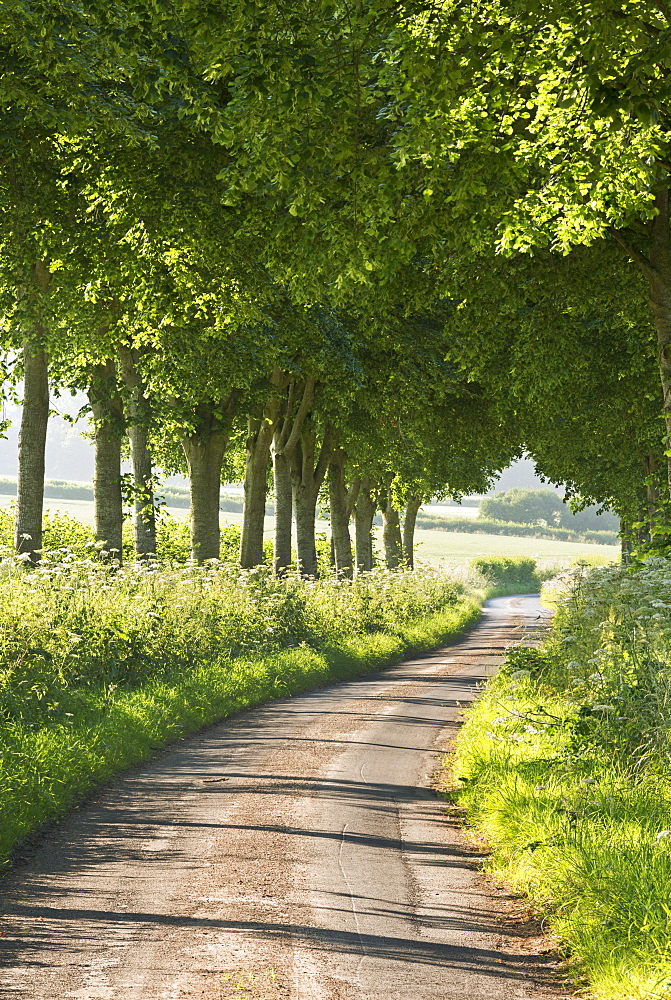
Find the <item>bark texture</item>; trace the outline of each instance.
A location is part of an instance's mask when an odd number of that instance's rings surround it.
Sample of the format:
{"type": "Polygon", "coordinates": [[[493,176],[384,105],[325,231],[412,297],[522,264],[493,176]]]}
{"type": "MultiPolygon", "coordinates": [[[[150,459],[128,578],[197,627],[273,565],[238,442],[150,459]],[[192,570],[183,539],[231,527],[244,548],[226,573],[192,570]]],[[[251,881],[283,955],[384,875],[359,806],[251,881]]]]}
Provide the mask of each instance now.
{"type": "Polygon", "coordinates": [[[414,536],[417,516],[422,500],[417,497],[413,497],[408,500],[404,514],[402,534],[403,556],[406,566],[412,570],[414,567],[414,536]]]}
{"type": "Polygon", "coordinates": [[[181,440],[187,463],[190,481],[192,558],[199,563],[212,559],[218,559],[220,555],[220,521],[219,517],[221,470],[234,413],[237,394],[231,394],[222,404],[202,403],[195,410],[194,432],[181,440]]]}
{"type": "Polygon", "coordinates": [[[96,540],[104,544],[103,552],[108,552],[112,558],[122,561],[122,543],[123,509],[121,482],[121,444],[125,429],[124,425],[122,401],[117,389],[116,370],[113,360],[109,359],[104,363],[93,367],[89,398],[94,419],[95,434],[94,511],[96,540]]]}
{"type": "Polygon", "coordinates": [[[127,347],[120,347],[119,354],[121,369],[127,392],[126,408],[127,418],[127,432],[129,438],[135,490],[134,507],[134,538],[136,559],[142,560],[156,555],[156,522],[153,483],[153,463],[149,443],[149,423],[151,415],[149,405],[144,395],[144,386],[138,368],[138,352],[127,347]]]}
{"type": "Polygon", "coordinates": [[[383,518],[383,541],[385,552],[386,568],[391,569],[398,568],[403,558],[403,548],[401,532],[399,511],[393,504],[391,496],[387,494],[386,503],[382,510],[383,518]]]}
{"type": "Polygon", "coordinates": [[[33,564],[39,560],[39,553],[42,547],[42,525],[45,465],[45,450],[49,409],[48,362],[46,351],[26,345],[23,352],[24,366],[24,394],[21,424],[19,433],[17,503],[15,534],[15,545],[17,553],[28,553],[33,564]]]}
{"type": "Polygon", "coordinates": [[[357,573],[367,572],[372,569],[373,563],[372,531],[375,508],[371,494],[372,483],[368,477],[361,477],[358,495],[355,506],[355,529],[356,563],[357,573]]]}
{"type": "Polygon", "coordinates": [[[345,470],[346,454],[342,448],[337,448],[330,459],[328,472],[329,480],[330,511],[332,550],[332,562],[336,573],[340,576],[351,579],[353,572],[353,563],[351,539],[349,529],[349,523],[351,515],[351,507],[345,482],[345,470]]]}

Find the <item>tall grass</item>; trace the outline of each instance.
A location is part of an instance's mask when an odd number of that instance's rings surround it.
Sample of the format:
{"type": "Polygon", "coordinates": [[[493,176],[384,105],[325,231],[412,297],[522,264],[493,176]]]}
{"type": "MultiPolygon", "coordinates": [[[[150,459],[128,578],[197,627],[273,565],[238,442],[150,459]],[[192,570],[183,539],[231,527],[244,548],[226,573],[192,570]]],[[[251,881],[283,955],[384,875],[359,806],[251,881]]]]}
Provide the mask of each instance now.
{"type": "Polygon", "coordinates": [[[460,739],[454,767],[458,788],[456,795],[492,847],[491,868],[532,899],[565,944],[576,980],[588,986],[595,997],[624,1000],[671,998],[671,565],[665,560],[652,560],[632,571],[617,567],[575,571],[563,588],[553,588],[558,610],[550,639],[542,649],[513,649],[506,665],[470,711],[460,739]]]}
{"type": "Polygon", "coordinates": [[[118,567],[83,557],[65,547],[45,553],[38,569],[28,570],[7,553],[0,566],[0,864],[18,842],[48,820],[63,813],[94,784],[150,754],[160,744],[232,712],[336,679],[349,677],[449,639],[477,618],[478,608],[462,583],[436,572],[374,572],[354,581],[275,579],[265,567],[246,572],[228,564],[118,567]]]}

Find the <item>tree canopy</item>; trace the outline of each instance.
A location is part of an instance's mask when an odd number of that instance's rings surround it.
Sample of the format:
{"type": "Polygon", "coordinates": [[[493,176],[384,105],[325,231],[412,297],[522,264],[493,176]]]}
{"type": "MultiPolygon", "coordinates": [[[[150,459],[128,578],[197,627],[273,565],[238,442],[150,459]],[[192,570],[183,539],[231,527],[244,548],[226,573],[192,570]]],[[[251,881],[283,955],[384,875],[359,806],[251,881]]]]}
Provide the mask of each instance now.
{"type": "MultiPolygon", "coordinates": [[[[431,497],[484,491],[500,469],[526,448],[549,480],[564,484],[577,503],[609,506],[631,525],[647,518],[647,535],[662,532],[671,483],[671,244],[669,205],[668,98],[671,26],[665,5],[633,2],[391,3],[248,4],[236,0],[144,2],[112,6],[10,1],[1,12],[0,248],[3,347],[15,379],[25,376],[21,531],[29,553],[38,550],[40,457],[49,388],[86,390],[100,448],[100,539],[118,549],[122,439],[131,438],[138,519],[152,522],[154,469],[189,471],[192,486],[193,552],[199,560],[219,553],[218,492],[223,469],[246,469],[246,512],[241,561],[252,566],[262,558],[263,513],[272,455],[276,493],[289,498],[300,525],[298,563],[315,572],[314,521],[317,502],[341,513],[337,560],[347,559],[349,519],[363,526],[380,506],[399,547],[394,518],[431,497]]],[[[280,544],[275,562],[280,569],[291,558],[280,544]]],[[[150,529],[137,545],[151,553],[150,529]]]]}

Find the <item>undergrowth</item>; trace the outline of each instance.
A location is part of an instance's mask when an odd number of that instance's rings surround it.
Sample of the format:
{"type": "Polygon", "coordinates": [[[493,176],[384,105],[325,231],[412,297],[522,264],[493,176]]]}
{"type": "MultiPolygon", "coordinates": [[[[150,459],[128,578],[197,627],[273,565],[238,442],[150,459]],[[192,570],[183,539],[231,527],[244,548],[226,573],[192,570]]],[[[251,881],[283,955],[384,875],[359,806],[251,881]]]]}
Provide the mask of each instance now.
{"type": "Polygon", "coordinates": [[[539,649],[513,648],[506,665],[467,714],[453,764],[457,799],[491,846],[491,869],[532,899],[564,944],[575,979],[602,1000],[662,1000],[671,994],[671,564],[658,558],[632,570],[619,567],[576,570],[565,589],[553,588],[558,609],[549,641],[539,649]]]}
{"type": "Polygon", "coordinates": [[[148,755],[163,743],[236,711],[338,679],[350,677],[449,640],[478,618],[478,606],[462,583],[437,572],[372,572],[354,581],[277,579],[264,567],[244,572],[229,564],[117,567],[61,549],[45,553],[38,569],[28,570],[7,553],[0,567],[0,864],[22,838],[67,810],[95,784],[148,755]]]}

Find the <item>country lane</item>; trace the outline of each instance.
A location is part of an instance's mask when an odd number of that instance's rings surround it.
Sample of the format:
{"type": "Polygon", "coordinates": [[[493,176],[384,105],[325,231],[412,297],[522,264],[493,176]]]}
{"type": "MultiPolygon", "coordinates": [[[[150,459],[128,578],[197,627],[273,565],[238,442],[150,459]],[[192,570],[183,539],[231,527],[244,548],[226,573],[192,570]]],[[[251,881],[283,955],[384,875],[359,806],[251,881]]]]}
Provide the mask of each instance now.
{"type": "Polygon", "coordinates": [[[522,639],[532,641],[546,627],[547,615],[535,595],[490,600],[479,624],[457,644],[353,681],[242,713],[161,752],[154,760],[120,777],[51,829],[0,884],[0,996],[5,1000],[179,1000],[183,998],[284,1000],[556,1000],[567,992],[537,930],[520,915],[520,907],[478,873],[479,852],[464,840],[455,818],[431,789],[431,777],[458,724],[459,705],[473,698],[479,681],[496,669],[505,648],[522,639]]]}

